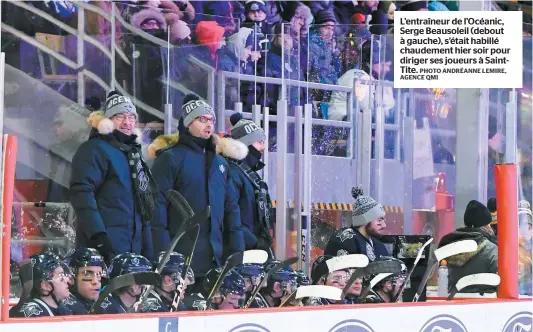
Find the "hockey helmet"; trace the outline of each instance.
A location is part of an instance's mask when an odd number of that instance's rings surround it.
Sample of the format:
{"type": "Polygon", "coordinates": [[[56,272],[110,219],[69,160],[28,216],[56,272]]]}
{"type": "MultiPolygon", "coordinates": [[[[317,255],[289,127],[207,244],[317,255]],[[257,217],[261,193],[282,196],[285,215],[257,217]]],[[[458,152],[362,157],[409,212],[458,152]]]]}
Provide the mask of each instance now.
{"type": "Polygon", "coordinates": [[[124,253],[117,256],[112,260],[109,274],[111,279],[115,278],[119,276],[131,273],[138,272],[148,272],[152,270],[152,265],[148,259],[141,255],[133,253],[124,253]]]}

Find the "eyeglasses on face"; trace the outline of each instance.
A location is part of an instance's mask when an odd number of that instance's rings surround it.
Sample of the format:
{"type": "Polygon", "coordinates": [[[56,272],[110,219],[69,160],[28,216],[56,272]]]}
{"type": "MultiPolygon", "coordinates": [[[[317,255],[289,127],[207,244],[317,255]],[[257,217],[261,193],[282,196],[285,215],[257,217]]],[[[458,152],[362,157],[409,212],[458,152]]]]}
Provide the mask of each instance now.
{"type": "Polygon", "coordinates": [[[197,118],[201,123],[205,123],[209,122],[213,124],[214,125],[216,121],[217,120],[213,117],[209,118],[205,116],[200,116],[197,118]]]}
{"type": "Polygon", "coordinates": [[[114,119],[119,120],[117,121],[123,122],[126,120],[128,120],[130,122],[136,122],[137,119],[135,115],[118,114],[114,116],[114,119]]]}

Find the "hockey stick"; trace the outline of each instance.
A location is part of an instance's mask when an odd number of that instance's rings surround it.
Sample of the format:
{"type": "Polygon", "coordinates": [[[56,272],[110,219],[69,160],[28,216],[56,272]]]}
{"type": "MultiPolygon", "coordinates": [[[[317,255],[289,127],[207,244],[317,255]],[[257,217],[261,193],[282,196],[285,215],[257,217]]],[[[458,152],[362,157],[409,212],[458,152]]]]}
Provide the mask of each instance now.
{"type": "Polygon", "coordinates": [[[402,298],[405,289],[407,285],[410,281],[411,276],[414,271],[424,252],[426,247],[432,243],[434,238],[430,238],[427,242],[422,245],[419,250],[416,257],[412,267],[411,268],[406,277],[401,287],[396,295],[393,299],[392,302],[399,302],[402,298]]]}
{"type": "Polygon", "coordinates": [[[358,254],[351,254],[349,255],[337,256],[329,259],[325,262],[328,267],[329,273],[335,272],[335,271],[347,269],[352,268],[362,268],[366,267],[369,263],[368,257],[366,255],[358,254]]]}
{"type": "Polygon", "coordinates": [[[325,298],[331,300],[337,301],[341,300],[342,290],[338,288],[332,286],[320,285],[308,285],[306,286],[302,286],[298,288],[296,292],[294,292],[295,296],[294,299],[300,299],[308,297],[325,298]]]}
{"type": "Polygon", "coordinates": [[[254,300],[257,296],[264,282],[266,281],[268,282],[269,277],[276,272],[282,269],[284,269],[294,264],[298,261],[298,257],[293,257],[279,263],[269,270],[265,275],[265,276],[251,294],[250,298],[248,300],[243,308],[247,308],[252,304],[254,300]]]}
{"type": "Polygon", "coordinates": [[[420,283],[416,293],[413,298],[413,302],[418,302],[419,298],[423,292],[429,279],[440,262],[442,260],[455,255],[468,252],[472,252],[477,250],[477,243],[473,240],[463,240],[457,242],[451,243],[440,248],[434,250],[431,254],[429,262],[422,279],[420,283]]]}
{"type": "MultiPolygon", "coordinates": [[[[356,254],[351,254],[349,255],[337,256],[329,259],[325,262],[328,267],[329,273],[340,270],[351,268],[362,268],[366,267],[369,263],[368,257],[366,255],[356,254]]],[[[298,299],[298,295],[297,292],[302,288],[300,287],[295,291],[280,304],[280,308],[291,302],[295,299],[298,299]]],[[[320,297],[318,296],[312,296],[315,297],[320,297]]]]}
{"type": "Polygon", "coordinates": [[[451,288],[451,291],[446,301],[451,301],[458,292],[467,287],[475,285],[492,286],[498,286],[501,280],[500,276],[498,274],[490,273],[479,273],[465,276],[458,280],[456,284],[451,288]]]}
{"type": "Polygon", "coordinates": [[[105,288],[98,298],[89,311],[89,315],[90,314],[94,313],[95,309],[99,307],[108,296],[115,291],[121,288],[130,286],[135,284],[140,285],[145,285],[156,286],[161,284],[161,277],[159,273],[153,272],[136,272],[119,276],[111,280],[109,284],[105,288]]]}
{"type": "MultiPolygon", "coordinates": [[[[176,191],[171,189],[167,193],[167,198],[169,202],[175,209],[179,211],[182,216],[190,216],[183,222],[181,224],[171,243],[167,249],[163,258],[159,263],[155,271],[156,273],[160,274],[163,268],[169,260],[170,256],[177,244],[184,235],[194,229],[201,221],[209,218],[210,214],[210,206],[208,206],[197,214],[193,214],[192,210],[187,202],[183,197],[183,196],[176,191]]],[[[142,305],[154,287],[150,286],[145,289],[136,304],[136,312],[140,312],[142,305]]]]}
{"type": "Polygon", "coordinates": [[[184,284],[187,277],[187,273],[190,267],[198,239],[200,231],[200,226],[199,224],[195,226],[196,230],[194,236],[194,241],[192,246],[187,256],[186,255],[186,260],[181,273],[181,279],[177,285],[172,304],[171,303],[170,312],[178,311],[179,302],[181,298],[181,294],[184,288],[184,284]]]}
{"type": "Polygon", "coordinates": [[[350,278],[347,283],[343,290],[342,296],[341,300],[336,303],[341,304],[349,290],[356,279],[359,279],[371,275],[378,275],[372,279],[369,286],[362,291],[360,297],[366,296],[376,283],[380,280],[391,274],[400,272],[402,268],[402,264],[397,261],[375,261],[369,263],[367,267],[355,271],[350,278]]]}
{"type": "Polygon", "coordinates": [[[249,250],[242,253],[236,253],[228,257],[224,266],[206,300],[206,310],[210,308],[215,295],[219,290],[221,286],[224,279],[232,269],[241,264],[251,263],[264,264],[268,258],[268,253],[263,250],[249,250]]]}

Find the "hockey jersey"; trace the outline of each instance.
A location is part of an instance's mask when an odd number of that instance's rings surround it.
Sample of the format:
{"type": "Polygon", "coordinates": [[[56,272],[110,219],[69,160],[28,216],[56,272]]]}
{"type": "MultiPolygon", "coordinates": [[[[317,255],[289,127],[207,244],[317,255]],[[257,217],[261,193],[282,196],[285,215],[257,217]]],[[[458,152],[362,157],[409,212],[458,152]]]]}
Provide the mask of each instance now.
{"type": "Polygon", "coordinates": [[[106,297],[104,301],[101,303],[99,307],[95,308],[95,314],[113,314],[126,313],[128,312],[128,308],[123,304],[119,297],[114,295],[111,295],[106,297]]]}
{"type": "Polygon", "coordinates": [[[15,318],[45,317],[46,316],[55,316],[59,315],[59,308],[52,308],[42,300],[38,298],[34,298],[32,299],[28,299],[25,303],[18,307],[14,308],[9,312],[9,316],[15,318]]]}
{"type": "MultiPolygon", "coordinates": [[[[151,290],[148,296],[141,306],[141,312],[169,312],[172,305],[172,301],[165,297],[155,290],[151,290]]],[[[183,302],[184,301],[180,301],[178,307],[178,311],[183,311],[188,309],[183,302]]]]}

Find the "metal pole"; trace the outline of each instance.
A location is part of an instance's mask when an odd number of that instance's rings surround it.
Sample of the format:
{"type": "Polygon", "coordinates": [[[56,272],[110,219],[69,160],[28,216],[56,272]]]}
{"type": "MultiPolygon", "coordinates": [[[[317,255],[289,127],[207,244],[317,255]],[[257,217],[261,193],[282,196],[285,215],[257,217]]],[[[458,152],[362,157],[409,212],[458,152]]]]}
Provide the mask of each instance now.
{"type": "Polygon", "coordinates": [[[252,121],[256,123],[259,127],[261,124],[261,105],[252,105],[252,121]]]}
{"type": "Polygon", "coordinates": [[[347,137],[346,147],[347,149],[347,157],[351,159],[353,159],[353,152],[352,148],[353,142],[353,132],[355,129],[355,123],[354,119],[355,117],[353,109],[353,93],[348,93],[347,96],[347,106],[346,111],[347,117],[347,121],[351,123],[352,127],[347,137]]]}
{"type": "Polygon", "coordinates": [[[287,100],[280,100],[277,102],[278,118],[277,136],[278,140],[276,157],[277,155],[276,194],[277,205],[276,208],[276,257],[281,260],[286,259],[287,235],[287,193],[286,184],[287,176],[286,172],[287,156],[287,100]]]}
{"type": "Polygon", "coordinates": [[[372,113],[371,109],[368,109],[358,114],[357,134],[356,149],[357,156],[356,160],[358,173],[357,178],[358,183],[366,194],[370,195],[371,159],[372,119],[372,113]]]}
{"type": "Polygon", "coordinates": [[[165,104],[164,107],[164,134],[167,135],[171,134],[172,132],[173,115],[172,104],[165,104]]]}
{"type": "Polygon", "coordinates": [[[509,92],[509,101],[506,105],[505,118],[505,153],[504,162],[507,164],[517,164],[517,99],[517,95],[514,89],[509,92]]]}
{"type": "Polygon", "coordinates": [[[218,99],[217,106],[218,111],[217,118],[217,132],[225,132],[225,96],[226,90],[225,83],[226,77],[223,70],[217,76],[218,93],[217,98],[218,99]]]}
{"type": "Polygon", "coordinates": [[[302,172],[303,132],[303,120],[302,116],[303,110],[302,106],[295,106],[295,125],[294,140],[295,144],[294,163],[294,213],[296,216],[295,227],[297,234],[297,250],[298,264],[297,262],[298,269],[302,269],[306,259],[305,254],[305,242],[301,241],[304,236],[302,232],[302,217],[303,219],[302,210],[302,191],[301,184],[302,172]]]}
{"type": "Polygon", "coordinates": [[[265,149],[263,155],[263,161],[267,166],[262,169],[262,177],[264,182],[268,184],[268,174],[269,176],[268,170],[270,166],[269,165],[269,121],[270,123],[269,107],[264,107],[263,118],[263,128],[265,135],[266,139],[264,143],[264,147],[265,149]]]}
{"type": "Polygon", "coordinates": [[[113,91],[115,88],[115,84],[116,80],[115,75],[115,44],[116,28],[115,23],[116,25],[115,10],[115,6],[113,2],[111,2],[111,9],[112,7],[111,14],[111,60],[111,79],[110,86],[113,91]]]}
{"type": "Polygon", "coordinates": [[[416,127],[415,119],[411,117],[405,117],[403,120],[404,156],[404,196],[403,200],[404,216],[404,227],[403,234],[409,235],[413,234],[413,197],[412,193],[413,183],[413,174],[414,152],[414,131],[416,127]]]}
{"type": "MultiPolygon", "coordinates": [[[[376,127],[375,131],[374,150],[375,163],[374,176],[374,186],[375,190],[373,194],[375,199],[379,202],[383,201],[382,200],[383,177],[384,165],[384,118],[382,106],[383,88],[378,80],[376,88],[375,111],[375,123],[376,127]]],[[[371,195],[370,193],[367,194],[371,195]]]]}
{"type": "Polygon", "coordinates": [[[304,249],[305,259],[303,269],[308,274],[310,270],[311,250],[311,217],[312,181],[312,120],[312,104],[305,104],[304,109],[304,136],[303,140],[304,144],[303,163],[303,202],[302,225],[302,241],[304,249]]]}
{"type": "Polygon", "coordinates": [[[241,102],[236,102],[235,105],[235,112],[242,113],[243,111],[243,103],[241,102]]]}
{"type": "Polygon", "coordinates": [[[77,50],[77,100],[78,104],[84,106],[85,96],[85,86],[83,70],[82,69],[84,65],[84,53],[85,21],[84,8],[78,8],[78,20],[77,25],[78,23],[77,50]]]}
{"type": "MultiPolygon", "coordinates": [[[[167,33],[167,40],[166,57],[165,61],[166,65],[166,75],[165,98],[166,102],[164,106],[164,134],[169,136],[172,132],[173,108],[170,102],[170,83],[172,78],[171,72],[170,55],[171,57],[170,38],[170,33],[167,33]]],[[[162,52],[166,50],[162,48],[162,52]]],[[[170,26],[167,30],[170,31],[170,26]]]]}

